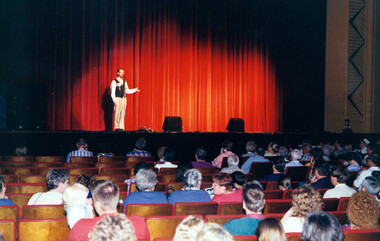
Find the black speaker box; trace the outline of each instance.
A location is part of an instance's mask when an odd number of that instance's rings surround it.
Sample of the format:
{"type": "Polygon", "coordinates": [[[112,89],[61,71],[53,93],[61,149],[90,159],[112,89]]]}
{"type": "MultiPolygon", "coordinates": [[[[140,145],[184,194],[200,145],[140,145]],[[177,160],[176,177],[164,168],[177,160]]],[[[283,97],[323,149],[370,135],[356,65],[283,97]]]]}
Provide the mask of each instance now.
{"type": "Polygon", "coordinates": [[[240,118],[231,118],[229,121],[229,122],[226,129],[230,132],[244,132],[244,120],[240,118]]]}
{"type": "Polygon", "coordinates": [[[182,130],[182,121],[181,117],[172,117],[168,116],[166,117],[165,117],[162,129],[167,132],[181,132],[182,130]]]}

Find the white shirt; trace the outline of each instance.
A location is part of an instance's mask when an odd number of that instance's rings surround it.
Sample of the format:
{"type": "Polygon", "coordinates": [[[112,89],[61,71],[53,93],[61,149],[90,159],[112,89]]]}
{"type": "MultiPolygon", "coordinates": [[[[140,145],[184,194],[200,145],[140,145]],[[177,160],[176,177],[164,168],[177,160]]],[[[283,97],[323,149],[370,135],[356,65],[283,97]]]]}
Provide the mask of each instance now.
{"type": "Polygon", "coordinates": [[[124,82],[125,84],[125,89],[124,87],[125,93],[126,94],[132,94],[136,92],[138,90],[134,89],[129,89],[128,86],[127,82],[122,79],[118,77],[116,78],[119,82],[120,83],[116,83],[116,82],[114,79],[111,83],[111,97],[114,103],[116,100],[116,86],[122,86],[124,82]]]}
{"type": "Polygon", "coordinates": [[[371,176],[372,172],[375,171],[380,171],[380,168],[376,166],[374,167],[372,167],[367,170],[363,170],[360,174],[356,179],[354,182],[354,184],[357,188],[361,189],[361,185],[363,181],[367,176],[371,176]]]}
{"type": "Polygon", "coordinates": [[[347,197],[351,197],[356,191],[356,190],[350,187],[345,184],[338,184],[332,189],[330,189],[325,192],[323,196],[323,198],[334,198],[347,197]]]}
{"type": "Polygon", "coordinates": [[[157,164],[156,163],[155,168],[159,168],[157,169],[160,170],[160,168],[177,168],[177,165],[173,164],[170,162],[165,161],[165,162],[161,164],[157,164]]]}
{"type": "Polygon", "coordinates": [[[61,193],[49,191],[47,192],[40,192],[33,195],[28,202],[28,205],[60,205],[63,203],[62,198],[62,193],[61,193]]]}
{"type": "Polygon", "coordinates": [[[302,231],[302,228],[305,221],[305,219],[300,217],[290,217],[288,218],[282,222],[282,223],[284,230],[285,233],[300,232],[302,231]]]}
{"type": "Polygon", "coordinates": [[[294,167],[303,166],[303,164],[298,160],[294,160],[292,161],[291,161],[285,165],[285,169],[288,167],[294,167]]]}

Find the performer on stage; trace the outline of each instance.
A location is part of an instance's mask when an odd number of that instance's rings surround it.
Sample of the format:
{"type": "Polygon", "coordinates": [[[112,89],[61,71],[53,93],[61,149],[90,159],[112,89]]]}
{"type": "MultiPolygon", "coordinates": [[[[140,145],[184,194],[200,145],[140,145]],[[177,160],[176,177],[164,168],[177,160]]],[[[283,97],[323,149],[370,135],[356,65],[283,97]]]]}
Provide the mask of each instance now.
{"type": "Polygon", "coordinates": [[[139,88],[129,89],[127,84],[124,78],[124,70],[120,68],[120,69],[117,70],[116,75],[117,73],[117,78],[112,81],[111,84],[111,96],[114,103],[114,113],[115,111],[114,120],[114,125],[115,131],[123,131],[124,129],[124,124],[126,105],[127,105],[126,94],[132,94],[136,92],[140,92],[139,88]]]}

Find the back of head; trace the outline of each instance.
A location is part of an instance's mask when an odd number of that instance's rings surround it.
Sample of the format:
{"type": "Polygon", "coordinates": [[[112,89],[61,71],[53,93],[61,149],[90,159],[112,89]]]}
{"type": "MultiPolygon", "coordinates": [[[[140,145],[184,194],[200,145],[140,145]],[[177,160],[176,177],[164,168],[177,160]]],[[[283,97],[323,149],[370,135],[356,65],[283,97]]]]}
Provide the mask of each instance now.
{"type": "Polygon", "coordinates": [[[209,240],[216,241],[234,241],[233,237],[228,231],[218,224],[214,223],[205,223],[205,224],[201,231],[199,232],[197,237],[197,241],[211,241],[209,240]]]}
{"type": "Polygon", "coordinates": [[[376,166],[379,166],[379,157],[374,155],[369,155],[366,159],[367,164],[369,160],[373,162],[372,163],[376,166]]]}
{"type": "Polygon", "coordinates": [[[197,149],[196,147],[195,154],[199,160],[206,160],[207,154],[207,150],[203,147],[198,147],[197,149]]]}
{"type": "Polygon", "coordinates": [[[224,148],[228,151],[231,151],[232,152],[234,144],[232,141],[228,140],[224,141],[222,144],[222,148],[224,148]]]}
{"type": "Polygon", "coordinates": [[[46,182],[48,190],[53,190],[57,188],[58,188],[60,183],[65,183],[69,178],[69,173],[64,169],[51,169],[48,173],[46,177],[46,182]]]}
{"type": "Polygon", "coordinates": [[[265,154],[265,150],[263,148],[259,147],[256,149],[257,156],[258,155],[263,157],[265,154]]]}
{"type": "Polygon", "coordinates": [[[321,241],[319,240],[328,241],[343,241],[344,238],[341,225],[334,215],[320,211],[311,212],[307,217],[302,229],[301,238],[302,241],[321,241]]]}
{"type": "Polygon", "coordinates": [[[255,153],[256,151],[257,146],[255,142],[253,141],[248,141],[246,144],[246,151],[248,152],[255,153]]]}
{"type": "Polygon", "coordinates": [[[318,147],[314,147],[314,149],[313,147],[310,153],[312,157],[313,155],[314,159],[324,158],[323,157],[323,153],[322,149],[318,147]]]}
{"type": "Polygon", "coordinates": [[[197,236],[199,232],[203,227],[204,223],[203,219],[196,217],[190,215],[184,219],[183,219],[181,223],[177,226],[173,241],[195,241],[197,240],[197,236]]]}
{"type": "Polygon", "coordinates": [[[312,145],[309,143],[304,143],[303,146],[302,145],[304,152],[305,150],[309,153],[310,153],[312,149],[312,145]]]}
{"type": "Polygon", "coordinates": [[[166,161],[170,162],[174,160],[175,154],[174,150],[170,148],[166,148],[163,153],[163,159],[166,161]]]}
{"type": "Polygon", "coordinates": [[[273,152],[277,153],[279,148],[278,144],[274,142],[270,145],[273,151],[273,152]]]}
{"type": "Polygon", "coordinates": [[[157,155],[159,159],[163,159],[163,154],[165,150],[167,147],[165,146],[160,147],[157,151],[157,155]]]}
{"type": "Polygon", "coordinates": [[[330,170],[329,165],[325,162],[317,162],[315,165],[315,170],[317,170],[319,175],[322,176],[328,176],[330,172],[330,170]]]}
{"type": "Polygon", "coordinates": [[[363,180],[362,184],[361,184],[363,188],[365,188],[366,191],[373,195],[378,195],[380,192],[380,181],[374,177],[372,176],[368,176],[363,180]]]}
{"type": "Polygon", "coordinates": [[[276,159],[273,163],[273,164],[276,170],[282,173],[285,171],[285,160],[283,158],[280,158],[276,159]]]}
{"type": "Polygon", "coordinates": [[[76,205],[86,205],[87,196],[89,191],[88,188],[81,184],[77,183],[72,184],[66,188],[63,194],[63,203],[66,211],[69,207],[76,205]]]}
{"type": "Polygon", "coordinates": [[[157,176],[155,172],[153,170],[149,169],[140,169],[136,175],[135,174],[136,187],[141,191],[147,190],[152,188],[155,187],[155,186],[157,182],[157,176]]]}
{"type": "Polygon", "coordinates": [[[147,163],[143,162],[140,162],[136,164],[133,171],[134,171],[134,175],[136,175],[139,171],[141,169],[149,169],[149,165],[147,163]]]}
{"type": "Polygon", "coordinates": [[[76,143],[77,146],[86,146],[87,145],[87,141],[83,138],[80,138],[76,143]]]}
{"type": "Polygon", "coordinates": [[[196,169],[191,169],[187,171],[186,171],[184,175],[185,186],[186,188],[195,189],[199,189],[202,182],[202,175],[200,171],[196,169]]]}
{"type": "Polygon", "coordinates": [[[380,180],[380,171],[373,171],[371,175],[371,176],[375,177],[379,182],[380,180]]]}
{"type": "Polygon", "coordinates": [[[291,187],[291,176],[287,176],[283,175],[278,179],[278,186],[283,188],[284,189],[290,189],[291,187]]]}
{"type": "Polygon", "coordinates": [[[378,228],[379,220],[379,205],[375,198],[375,196],[367,192],[360,191],[353,194],[350,199],[347,208],[347,216],[349,220],[351,225],[355,225],[357,229],[371,229],[378,228]]]}
{"type": "Polygon", "coordinates": [[[226,190],[227,191],[231,191],[233,190],[232,179],[230,175],[226,173],[222,173],[220,172],[213,175],[213,182],[220,186],[224,186],[226,190]]]}
{"type": "Polygon", "coordinates": [[[144,150],[146,147],[146,139],[143,137],[139,137],[141,138],[138,138],[135,144],[136,149],[140,150],[144,150]]]}
{"type": "Polygon", "coordinates": [[[338,167],[331,171],[330,176],[337,178],[338,183],[343,183],[345,184],[349,177],[349,172],[346,168],[342,167],[338,167]]]}
{"type": "Polygon", "coordinates": [[[92,194],[94,202],[99,202],[100,205],[104,211],[111,212],[117,210],[117,206],[119,201],[119,187],[111,181],[107,180],[99,180],[95,182],[95,183],[92,190],[92,194]]]}
{"type": "Polygon", "coordinates": [[[307,214],[314,211],[318,211],[322,210],[322,205],[321,196],[319,192],[311,186],[307,184],[306,184],[301,187],[297,189],[294,190],[292,194],[292,203],[293,211],[292,216],[295,217],[299,217],[303,218],[307,216],[307,214]]]}
{"type": "Polygon", "coordinates": [[[90,236],[91,236],[90,241],[101,241],[105,240],[110,241],[121,241],[119,240],[128,241],[136,241],[135,232],[132,224],[130,220],[123,214],[119,214],[115,215],[109,215],[100,220],[92,230],[90,236]]]}
{"type": "Polygon", "coordinates": [[[285,241],[287,240],[283,227],[281,223],[278,219],[274,218],[266,218],[260,222],[256,230],[257,240],[260,241],[285,241]]]}
{"type": "Polygon", "coordinates": [[[264,194],[263,192],[258,185],[254,184],[247,184],[243,190],[243,201],[248,210],[252,212],[259,213],[263,210],[265,202],[264,198],[264,194]]]}
{"type": "Polygon", "coordinates": [[[227,159],[228,164],[231,166],[238,166],[239,164],[239,158],[235,155],[230,155],[227,159]]]}
{"type": "Polygon", "coordinates": [[[285,158],[289,156],[289,150],[288,148],[284,146],[280,146],[278,152],[279,153],[281,157],[285,158]]]}
{"type": "Polygon", "coordinates": [[[81,184],[89,189],[91,189],[91,188],[94,184],[96,180],[93,176],[86,175],[84,174],[85,175],[81,175],[75,179],[75,182],[81,184]]]}
{"type": "Polygon", "coordinates": [[[239,171],[236,171],[234,172],[230,175],[232,179],[232,182],[238,184],[240,186],[242,186],[246,184],[247,180],[247,179],[244,173],[243,173],[239,171]]]}

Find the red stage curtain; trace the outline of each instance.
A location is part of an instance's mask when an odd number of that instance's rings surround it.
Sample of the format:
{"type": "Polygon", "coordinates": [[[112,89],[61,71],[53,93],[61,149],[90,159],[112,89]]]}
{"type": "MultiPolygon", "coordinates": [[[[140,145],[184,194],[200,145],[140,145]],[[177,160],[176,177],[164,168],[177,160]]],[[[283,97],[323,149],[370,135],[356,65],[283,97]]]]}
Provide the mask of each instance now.
{"type": "MultiPolygon", "coordinates": [[[[212,1],[208,1],[207,19],[199,17],[203,7],[198,5],[203,1],[193,3],[186,16],[182,16],[183,6],[179,6],[181,1],[160,1],[160,5],[152,1],[112,1],[83,1],[81,6],[74,1],[56,1],[55,9],[49,19],[54,21],[50,29],[37,31],[37,50],[36,79],[47,84],[50,91],[49,99],[48,126],[49,130],[104,130],[108,117],[112,112],[107,112],[107,96],[106,91],[119,68],[124,68],[129,88],[139,87],[142,92],[127,96],[126,130],[136,130],[143,125],[157,131],[161,130],[165,116],[181,116],[183,121],[183,131],[225,131],[229,118],[244,118],[246,131],[273,132],[282,130],[282,96],[279,81],[276,76],[275,66],[266,47],[254,38],[231,29],[226,16],[222,14],[221,18],[225,25],[215,31],[215,16],[212,11],[212,1]],[[49,60],[54,63],[47,63],[46,56],[50,56],[49,60]],[[47,37],[51,41],[47,47],[47,37]],[[135,14],[131,14],[130,7],[135,14]]],[[[47,19],[46,13],[41,10],[36,15],[39,22],[47,19]]]]}

